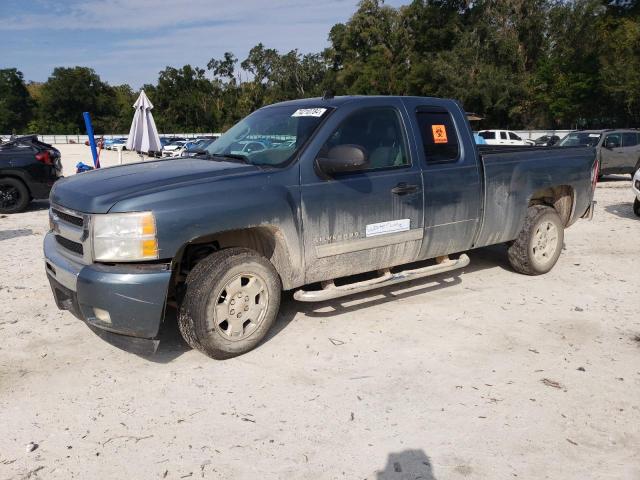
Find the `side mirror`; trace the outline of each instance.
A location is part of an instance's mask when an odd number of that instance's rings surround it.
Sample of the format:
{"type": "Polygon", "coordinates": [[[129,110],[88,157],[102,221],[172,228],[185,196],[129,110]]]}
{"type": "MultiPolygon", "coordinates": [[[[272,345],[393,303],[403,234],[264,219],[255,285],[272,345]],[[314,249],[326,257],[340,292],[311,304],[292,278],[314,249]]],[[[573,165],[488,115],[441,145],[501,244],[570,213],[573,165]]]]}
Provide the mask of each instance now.
{"type": "Polygon", "coordinates": [[[336,174],[351,172],[360,170],[367,167],[369,163],[366,153],[363,148],[357,145],[346,144],[336,146],[330,149],[325,157],[318,157],[316,161],[319,169],[325,174],[329,176],[336,174]]]}

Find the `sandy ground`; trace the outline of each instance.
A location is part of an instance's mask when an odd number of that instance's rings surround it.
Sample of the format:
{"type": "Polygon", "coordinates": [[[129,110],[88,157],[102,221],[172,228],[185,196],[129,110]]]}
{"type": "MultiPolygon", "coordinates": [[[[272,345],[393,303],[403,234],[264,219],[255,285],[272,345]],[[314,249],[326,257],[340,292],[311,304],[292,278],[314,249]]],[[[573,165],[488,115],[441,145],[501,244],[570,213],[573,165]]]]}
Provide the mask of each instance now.
{"type": "MultiPolygon", "coordinates": [[[[640,220],[632,214],[630,181],[621,177],[600,184],[596,196],[599,203],[594,222],[581,221],[566,232],[566,248],[555,270],[542,277],[527,277],[511,272],[501,247],[470,252],[471,264],[462,274],[446,275],[323,304],[307,305],[285,298],[280,316],[268,340],[249,354],[226,361],[215,361],[187,348],[171,323],[158,354],[147,359],[123,352],[102,341],[69,313],[57,311],[44,274],[41,244],[47,225],[47,202],[38,202],[26,213],[0,219],[0,479],[145,478],[433,479],[640,479],[640,255],[640,220]],[[38,446],[27,452],[30,441],[38,446]]],[[[75,163],[84,151],[78,146],[63,152],[67,165],[75,163]]]]}

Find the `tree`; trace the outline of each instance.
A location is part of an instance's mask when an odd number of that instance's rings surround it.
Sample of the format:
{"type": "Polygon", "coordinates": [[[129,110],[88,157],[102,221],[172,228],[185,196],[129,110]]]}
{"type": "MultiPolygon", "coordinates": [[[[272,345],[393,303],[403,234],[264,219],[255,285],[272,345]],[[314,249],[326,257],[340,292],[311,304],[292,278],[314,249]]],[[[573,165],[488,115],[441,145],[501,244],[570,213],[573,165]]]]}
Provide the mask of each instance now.
{"type": "Polygon", "coordinates": [[[93,126],[96,133],[104,133],[109,130],[111,119],[117,113],[116,94],[114,89],[102,81],[93,69],[78,66],[70,68],[57,67],[41,88],[38,113],[38,129],[43,133],[74,133],[84,131],[85,127],[82,113],[86,111],[91,114],[93,126]]]}
{"type": "Polygon", "coordinates": [[[15,133],[23,131],[27,126],[32,116],[33,112],[34,103],[30,96],[23,79],[23,74],[15,68],[9,69],[0,69],[0,133],[15,133]]]}

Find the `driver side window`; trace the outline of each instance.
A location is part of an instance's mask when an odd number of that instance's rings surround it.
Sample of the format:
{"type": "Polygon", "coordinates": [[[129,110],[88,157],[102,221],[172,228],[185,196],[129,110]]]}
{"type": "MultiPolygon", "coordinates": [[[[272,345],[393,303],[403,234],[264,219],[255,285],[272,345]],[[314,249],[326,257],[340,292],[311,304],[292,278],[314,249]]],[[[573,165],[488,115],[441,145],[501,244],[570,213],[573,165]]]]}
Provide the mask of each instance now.
{"type": "Polygon", "coordinates": [[[617,148],[621,146],[621,136],[618,132],[614,134],[610,134],[606,136],[604,143],[604,145],[608,147],[609,148],[617,148]]]}
{"type": "Polygon", "coordinates": [[[407,166],[409,162],[404,132],[398,113],[394,108],[386,107],[364,109],[354,113],[345,119],[333,133],[320,151],[319,157],[326,156],[331,149],[344,145],[357,146],[365,153],[366,165],[356,172],[375,170],[407,166]]]}

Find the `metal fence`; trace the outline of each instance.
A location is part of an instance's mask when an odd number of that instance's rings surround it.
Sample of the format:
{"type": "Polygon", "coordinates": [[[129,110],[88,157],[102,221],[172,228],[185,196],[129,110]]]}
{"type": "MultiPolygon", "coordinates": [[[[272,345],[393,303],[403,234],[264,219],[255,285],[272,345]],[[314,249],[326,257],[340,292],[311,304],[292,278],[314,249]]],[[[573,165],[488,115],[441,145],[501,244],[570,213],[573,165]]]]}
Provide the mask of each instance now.
{"type": "MultiPolygon", "coordinates": [[[[88,139],[88,135],[72,134],[57,134],[55,135],[38,135],[38,139],[44,143],[53,144],[84,144],[88,139]]],[[[160,137],[174,138],[174,137],[191,139],[206,136],[220,136],[222,133],[171,133],[169,134],[159,134],[160,137]]],[[[101,137],[105,139],[116,138],[126,138],[129,134],[107,134],[103,135],[96,135],[96,139],[101,137]]],[[[7,134],[8,135],[0,135],[4,142],[5,141],[10,139],[11,135],[7,134]]]]}

